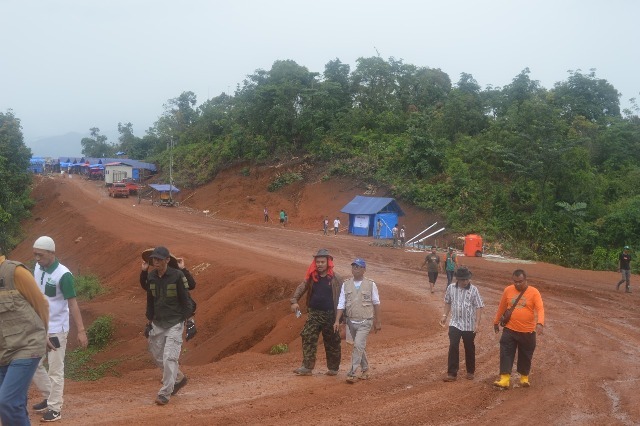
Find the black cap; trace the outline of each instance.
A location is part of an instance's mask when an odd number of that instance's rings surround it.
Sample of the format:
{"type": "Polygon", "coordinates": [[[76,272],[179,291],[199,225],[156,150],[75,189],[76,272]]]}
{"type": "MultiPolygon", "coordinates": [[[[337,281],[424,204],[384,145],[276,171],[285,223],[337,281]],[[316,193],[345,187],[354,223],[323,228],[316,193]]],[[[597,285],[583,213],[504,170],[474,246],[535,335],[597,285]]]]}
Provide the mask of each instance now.
{"type": "Polygon", "coordinates": [[[159,246],[154,249],[150,256],[151,258],[166,259],[170,257],[170,253],[168,249],[167,248],[163,246],[159,246]]]}

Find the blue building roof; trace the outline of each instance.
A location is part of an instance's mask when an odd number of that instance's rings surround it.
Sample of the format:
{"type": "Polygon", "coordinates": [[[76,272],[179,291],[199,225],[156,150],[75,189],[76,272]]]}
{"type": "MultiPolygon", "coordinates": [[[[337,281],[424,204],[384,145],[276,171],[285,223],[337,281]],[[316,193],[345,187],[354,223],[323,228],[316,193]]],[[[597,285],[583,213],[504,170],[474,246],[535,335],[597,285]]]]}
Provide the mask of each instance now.
{"type": "Polygon", "coordinates": [[[401,208],[393,198],[357,196],[340,210],[341,212],[349,214],[374,214],[382,212],[394,212],[401,216],[405,215],[401,208]]]}
{"type": "Polygon", "coordinates": [[[80,160],[84,159],[83,164],[89,163],[90,164],[95,164],[100,162],[100,164],[104,164],[116,162],[119,163],[125,163],[131,166],[135,169],[146,169],[154,172],[157,170],[155,164],[140,161],[131,159],[113,158],[102,158],[84,157],[80,158],[74,157],[59,157],[58,160],[63,168],[62,164],[68,162],[65,160],[69,160],[69,165],[73,165],[73,163],[80,163],[80,160]]]}

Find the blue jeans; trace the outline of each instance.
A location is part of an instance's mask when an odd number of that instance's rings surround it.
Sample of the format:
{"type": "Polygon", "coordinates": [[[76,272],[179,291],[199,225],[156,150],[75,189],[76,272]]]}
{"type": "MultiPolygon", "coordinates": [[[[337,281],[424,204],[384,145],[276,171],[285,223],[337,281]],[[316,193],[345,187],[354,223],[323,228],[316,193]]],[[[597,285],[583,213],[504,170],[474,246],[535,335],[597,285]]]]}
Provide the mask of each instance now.
{"type": "Polygon", "coordinates": [[[0,366],[0,419],[3,425],[31,425],[27,409],[27,392],[33,376],[41,358],[28,358],[26,359],[18,359],[11,361],[9,365],[0,366]]]}

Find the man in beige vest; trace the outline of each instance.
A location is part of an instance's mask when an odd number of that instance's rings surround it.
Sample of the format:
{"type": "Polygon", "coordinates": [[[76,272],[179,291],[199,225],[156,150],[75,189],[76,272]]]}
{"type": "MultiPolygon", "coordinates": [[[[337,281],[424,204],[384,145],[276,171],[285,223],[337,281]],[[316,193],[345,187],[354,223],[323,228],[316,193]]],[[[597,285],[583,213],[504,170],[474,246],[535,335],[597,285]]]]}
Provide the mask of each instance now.
{"type": "Polygon", "coordinates": [[[372,280],[365,278],[366,264],[363,259],[357,258],[351,264],[353,277],[343,283],[338,303],[338,307],[334,328],[337,332],[341,317],[346,311],[347,325],[353,338],[352,365],[347,374],[347,382],[352,384],[360,380],[365,380],[369,378],[369,366],[366,351],[366,339],[373,326],[375,333],[381,329],[380,311],[379,307],[380,303],[377,286],[372,280]],[[360,368],[360,375],[356,376],[357,369],[360,368]]]}
{"type": "Polygon", "coordinates": [[[38,288],[33,276],[22,263],[7,260],[0,249],[0,322],[1,326],[0,339],[0,424],[8,425],[21,425],[30,424],[26,407],[28,389],[35,371],[41,358],[46,352],[46,341],[49,312],[47,301],[38,288]]]}

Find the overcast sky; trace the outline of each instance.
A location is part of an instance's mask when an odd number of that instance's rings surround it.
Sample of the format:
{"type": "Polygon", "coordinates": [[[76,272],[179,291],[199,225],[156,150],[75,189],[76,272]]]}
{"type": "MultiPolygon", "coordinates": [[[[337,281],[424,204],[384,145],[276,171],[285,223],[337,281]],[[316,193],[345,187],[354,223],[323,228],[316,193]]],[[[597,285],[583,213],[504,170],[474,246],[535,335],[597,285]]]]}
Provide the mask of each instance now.
{"type": "Polygon", "coordinates": [[[622,94],[621,105],[628,108],[630,97],[640,98],[640,56],[638,52],[638,24],[640,0],[544,0],[540,1],[496,0],[393,0],[327,0],[316,2],[297,0],[246,1],[200,0],[0,0],[0,113],[11,109],[21,121],[26,144],[38,139],[73,132],[87,133],[90,127],[98,127],[116,143],[118,122],[132,122],[135,135],[142,136],[163,112],[163,104],[185,91],[194,91],[200,103],[223,92],[232,93],[245,76],[259,69],[270,69],[274,61],[290,59],[314,72],[323,72],[326,63],[337,58],[355,68],[356,58],[379,55],[385,59],[392,57],[417,66],[440,68],[456,83],[461,72],[471,73],[481,86],[505,86],[527,66],[531,72],[530,77],[548,88],[568,77],[567,70],[581,69],[585,74],[594,67],[598,77],[608,80],[622,94]]]}

